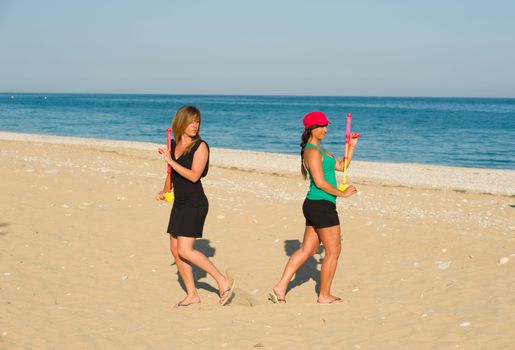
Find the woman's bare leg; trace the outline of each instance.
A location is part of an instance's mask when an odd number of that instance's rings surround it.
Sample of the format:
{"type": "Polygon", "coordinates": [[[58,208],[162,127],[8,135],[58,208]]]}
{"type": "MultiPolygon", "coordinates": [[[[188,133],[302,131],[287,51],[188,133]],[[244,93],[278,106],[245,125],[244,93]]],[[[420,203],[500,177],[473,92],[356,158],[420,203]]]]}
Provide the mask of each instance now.
{"type": "Polygon", "coordinates": [[[228,278],[222,274],[208,258],[203,254],[197,250],[195,250],[193,246],[195,242],[195,238],[178,236],[180,237],[177,237],[178,241],[177,249],[179,257],[195,265],[213,277],[217,284],[220,292],[221,301],[226,296],[222,294],[227,291],[230,286],[230,282],[228,278]]]}
{"type": "Polygon", "coordinates": [[[319,238],[313,227],[314,226],[306,226],[303,241],[301,247],[290,256],[279,282],[273,287],[273,291],[279,299],[284,299],[288,285],[294,275],[297,271],[306,261],[310,257],[316,253],[320,244],[319,238]]]}
{"type": "Polygon", "coordinates": [[[318,229],[317,230],[318,235],[324,246],[325,253],[324,256],[321,269],[321,282],[318,300],[319,303],[336,303],[342,302],[340,298],[331,295],[331,289],[341,249],[341,242],[340,225],[336,226],[318,229]]]}
{"type": "Polygon", "coordinates": [[[200,297],[199,297],[196,289],[193,275],[193,271],[192,267],[190,263],[179,256],[178,251],[178,241],[177,236],[170,235],[170,249],[174,258],[180,275],[186,287],[187,295],[180,303],[182,305],[186,305],[196,303],[200,303],[200,297]]]}

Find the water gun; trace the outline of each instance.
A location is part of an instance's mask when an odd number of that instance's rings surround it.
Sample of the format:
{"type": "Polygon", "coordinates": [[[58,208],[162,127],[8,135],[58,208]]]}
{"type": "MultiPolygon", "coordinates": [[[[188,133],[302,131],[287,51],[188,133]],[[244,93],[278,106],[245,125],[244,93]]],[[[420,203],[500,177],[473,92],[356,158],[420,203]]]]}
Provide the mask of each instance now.
{"type": "Polygon", "coordinates": [[[348,112],[347,117],[346,130],[345,141],[344,162],[343,177],[342,182],[339,187],[340,191],[344,191],[348,186],[346,182],[346,175],[348,164],[348,150],[351,137],[352,138],[359,138],[360,134],[361,133],[357,132],[351,134],[351,128],[352,114],[348,112]]]}
{"type": "MultiPolygon", "coordinates": [[[[169,202],[170,202],[174,199],[174,195],[171,191],[172,173],[172,169],[171,165],[167,164],[167,174],[168,174],[166,182],[165,189],[164,199],[169,202]]],[[[171,129],[167,127],[166,132],[166,136],[167,152],[171,155],[172,150],[171,149],[171,129]]],[[[162,200],[158,194],[155,199],[158,200],[162,200]]],[[[160,150],[158,152],[161,154],[160,150]]]]}

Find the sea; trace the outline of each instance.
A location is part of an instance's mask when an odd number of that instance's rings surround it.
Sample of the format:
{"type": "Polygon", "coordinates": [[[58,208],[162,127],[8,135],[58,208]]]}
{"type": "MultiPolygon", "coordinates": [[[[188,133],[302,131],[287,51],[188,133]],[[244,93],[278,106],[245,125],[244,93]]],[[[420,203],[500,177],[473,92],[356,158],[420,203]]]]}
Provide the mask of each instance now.
{"type": "Polygon", "coordinates": [[[352,113],[352,130],[362,133],[353,159],[373,162],[412,163],[478,168],[515,169],[515,99],[493,98],[366,97],[276,96],[194,95],[101,94],[0,93],[0,130],[17,132],[90,138],[165,143],[165,131],[178,108],[187,104],[195,105],[202,111],[201,136],[212,147],[292,154],[299,154],[300,137],[303,130],[302,117],[310,111],[323,111],[331,122],[323,146],[338,157],[343,157],[347,114],[352,113]]]}

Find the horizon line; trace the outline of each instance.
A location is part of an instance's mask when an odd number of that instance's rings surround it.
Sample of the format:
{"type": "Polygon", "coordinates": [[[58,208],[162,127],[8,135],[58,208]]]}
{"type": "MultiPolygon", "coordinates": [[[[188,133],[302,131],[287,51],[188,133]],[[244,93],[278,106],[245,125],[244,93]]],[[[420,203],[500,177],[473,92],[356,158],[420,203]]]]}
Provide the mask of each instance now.
{"type": "Polygon", "coordinates": [[[328,95],[316,94],[312,95],[306,94],[242,94],[220,93],[161,93],[139,92],[39,92],[32,91],[30,92],[0,91],[0,95],[25,95],[30,94],[45,95],[142,95],[165,96],[223,96],[246,97],[327,97],[374,98],[427,98],[442,99],[446,98],[465,99],[515,99],[515,96],[507,97],[509,96],[439,96],[435,95],[431,96],[415,95],[334,95],[328,95]]]}

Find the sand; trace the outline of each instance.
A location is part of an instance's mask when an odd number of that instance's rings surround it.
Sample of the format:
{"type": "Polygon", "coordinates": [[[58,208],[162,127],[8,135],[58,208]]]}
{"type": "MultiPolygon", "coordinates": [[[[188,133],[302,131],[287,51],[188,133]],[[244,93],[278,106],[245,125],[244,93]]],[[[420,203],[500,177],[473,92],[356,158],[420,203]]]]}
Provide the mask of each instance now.
{"type": "Polygon", "coordinates": [[[203,237],[196,245],[222,269],[231,269],[236,279],[235,297],[228,306],[219,307],[215,282],[201,271],[195,271],[202,304],[176,309],[170,307],[183,296],[165,232],[171,204],[154,201],[154,195],[162,186],[166,168],[156,151],[156,144],[70,138],[0,132],[0,349],[473,349],[514,349],[515,343],[515,171],[442,167],[411,164],[384,164],[359,161],[359,148],[348,175],[360,194],[337,202],[342,226],[343,248],[332,291],[346,301],[341,305],[322,306],[315,303],[322,250],[306,263],[291,282],[286,305],[275,305],[266,299],[269,290],[279,277],[288,257],[301,242],[304,225],[301,207],[308,183],[299,177],[299,160],[295,156],[217,149],[212,149],[210,171],[203,183],[211,205],[203,237]]]}

